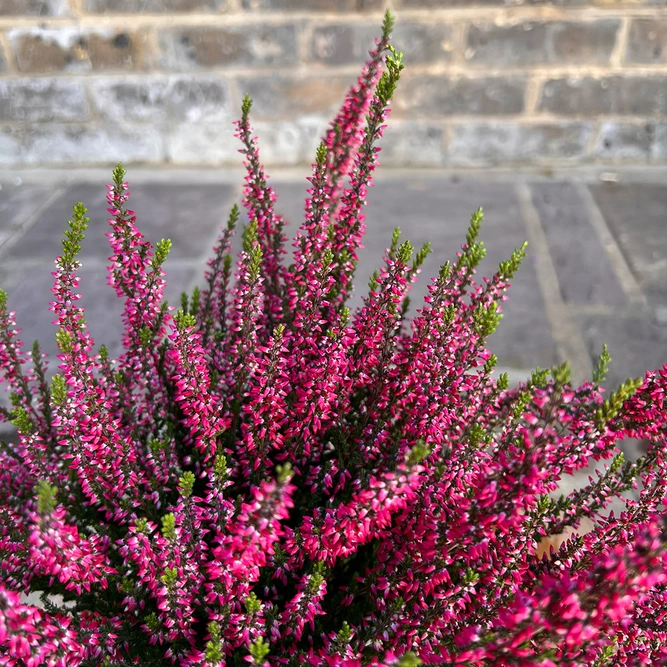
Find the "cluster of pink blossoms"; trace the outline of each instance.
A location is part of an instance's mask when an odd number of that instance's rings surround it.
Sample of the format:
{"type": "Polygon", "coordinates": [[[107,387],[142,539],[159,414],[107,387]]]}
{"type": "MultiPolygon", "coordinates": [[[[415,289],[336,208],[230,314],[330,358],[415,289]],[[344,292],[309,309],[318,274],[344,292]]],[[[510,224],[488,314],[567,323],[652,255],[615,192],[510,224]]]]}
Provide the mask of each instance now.
{"type": "Polygon", "coordinates": [[[168,240],[151,249],[135,225],[124,170],[119,165],[109,188],[110,285],[125,302],[123,352],[113,361],[103,346],[96,351],[77,295],[80,243],[87,225],[83,204],[76,205],[54,273],[53,301],[60,365],[51,381],[38,344],[26,355],[4,293],[0,291],[0,375],[11,392],[12,409],[0,408],[0,418],[16,424],[20,441],[0,447],[0,666],[242,665],[335,667],[436,665],[576,667],[667,665],[667,404],[667,366],[624,384],[605,400],[601,386],[609,359],[605,349],[591,382],[572,388],[566,365],[535,373],[517,389],[493,374],[496,358],[484,346],[501,318],[501,303],[524,254],[519,248],[490,279],[474,279],[485,249],[478,239],[482,215],[474,214],[463,249],[432,280],[425,303],[407,323],[408,293],[430,248],[417,251],[396,232],[362,306],[353,314],[346,308],[364,228],[364,209],[391,100],[402,69],[401,55],[389,45],[392,18],[387,14],[382,35],[317,153],[292,265],[285,267],[285,236],[249,121],[251,102],[246,98],[237,128],[247,171],[243,203],[249,219],[234,276],[229,244],[240,214],[235,206],[207,267],[205,288],[187,297],[177,314],[162,299],[168,240]],[[585,488],[557,497],[560,479],[600,459],[610,462],[585,488]],[[579,526],[586,517],[595,527],[539,557],[541,540],[579,526]],[[645,439],[648,453],[636,462],[625,463],[615,444],[625,437],[645,439]],[[619,496],[625,504],[618,516],[603,512],[619,496]],[[42,592],[39,605],[23,596],[42,592]]]}

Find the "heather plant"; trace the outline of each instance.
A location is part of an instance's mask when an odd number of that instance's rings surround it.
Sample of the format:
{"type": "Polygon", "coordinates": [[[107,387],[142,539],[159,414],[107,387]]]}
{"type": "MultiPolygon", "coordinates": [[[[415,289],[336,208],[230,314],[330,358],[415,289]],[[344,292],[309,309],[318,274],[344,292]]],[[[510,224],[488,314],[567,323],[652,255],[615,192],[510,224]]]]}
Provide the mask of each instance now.
{"type": "Polygon", "coordinates": [[[430,283],[425,303],[408,322],[408,293],[430,248],[415,249],[396,232],[362,306],[352,313],[347,307],[364,228],[365,197],[377,164],[378,145],[403,66],[402,55],[389,45],[392,18],[386,15],[382,36],[318,149],[291,266],[284,261],[286,239],[250,124],[251,101],[246,97],[237,129],[247,170],[243,201],[248,218],[235,271],[229,245],[241,212],[235,205],[208,264],[204,288],[184,297],[178,312],[163,300],[169,240],[152,248],[136,227],[123,167],[116,167],[108,193],[111,253],[108,282],[124,302],[122,351],[115,360],[92,340],[79,303],[78,253],[88,220],[83,204],[75,205],[54,272],[53,302],[60,365],[52,380],[38,343],[26,354],[4,293],[0,291],[0,367],[13,404],[0,415],[17,426],[20,441],[0,449],[0,663],[7,665],[323,665],[500,665],[581,666],[667,664],[667,592],[665,507],[667,366],[624,384],[605,399],[602,384],[610,359],[605,348],[591,381],[572,387],[567,364],[535,373],[516,389],[493,371],[497,361],[485,343],[502,318],[501,305],[525,251],[519,247],[491,278],[476,280],[476,269],[486,250],[479,239],[482,211],[473,214],[464,246],[430,283]],[[559,496],[561,478],[602,459],[610,462],[586,486],[559,496]],[[578,526],[584,517],[593,520],[593,529],[538,557],[541,540],[578,526]],[[625,463],[615,444],[626,436],[649,441],[646,456],[625,463]],[[604,514],[611,498],[623,498],[623,512],[604,514]],[[40,605],[29,604],[21,594],[42,592],[40,605]],[[622,496],[639,482],[641,490],[634,499],[622,496]]]}

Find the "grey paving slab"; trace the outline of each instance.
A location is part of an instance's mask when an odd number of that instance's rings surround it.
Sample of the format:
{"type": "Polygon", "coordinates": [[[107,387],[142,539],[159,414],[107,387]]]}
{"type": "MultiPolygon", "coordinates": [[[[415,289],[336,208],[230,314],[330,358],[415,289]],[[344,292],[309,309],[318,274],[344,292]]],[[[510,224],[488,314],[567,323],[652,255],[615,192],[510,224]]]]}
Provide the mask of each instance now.
{"type": "Polygon", "coordinates": [[[0,247],[25,225],[29,222],[41,205],[47,198],[51,192],[49,188],[35,184],[9,183],[3,183],[0,189],[0,247]]]}
{"type": "MultiPolygon", "coordinates": [[[[633,182],[622,185],[592,185],[595,199],[636,277],[653,300],[654,320],[628,306],[607,253],[601,245],[573,186],[536,177],[530,189],[546,236],[563,298],[584,336],[593,359],[604,341],[617,348],[616,356],[623,361],[614,377],[617,381],[667,360],[667,346],[663,346],[667,307],[667,193],[658,182],[633,182]],[[599,315],[609,312],[609,307],[618,309],[615,316],[599,315]]],[[[380,267],[394,227],[398,225],[417,248],[429,240],[434,248],[411,294],[412,313],[421,306],[430,281],[445,260],[452,259],[462,243],[471,213],[481,205],[486,211],[482,234],[488,253],[477,276],[490,275],[527,236],[515,182],[527,182],[526,176],[483,179],[442,174],[435,177],[407,171],[401,178],[384,178],[368,192],[367,226],[350,306],[360,306],[371,272],[380,267]]],[[[106,261],[110,251],[105,234],[108,229],[104,182],[74,184],[47,207],[19,241],[11,245],[0,261],[0,285],[10,291],[10,305],[17,310],[29,344],[35,336],[46,341],[55,352],[54,331],[47,308],[53,263],[73,203],[82,199],[90,209],[91,224],[82,250],[84,304],[90,307],[88,318],[95,336],[103,335],[112,348],[119,341],[120,329],[113,329],[121,305],[106,284],[106,261]]],[[[174,248],[166,266],[168,274],[168,298],[176,303],[181,290],[203,282],[202,257],[209,255],[211,245],[233,202],[240,201],[239,181],[223,177],[182,178],[159,172],[152,183],[148,176],[131,187],[131,206],[137,212],[139,227],[153,243],[163,237],[173,238],[174,248]]],[[[536,272],[536,256],[530,251],[502,307],[506,316],[488,345],[505,367],[520,369],[551,365],[559,361],[536,272]]],[[[270,181],[278,193],[277,210],[287,218],[288,262],[292,259],[291,242],[303,219],[304,200],[308,183],[302,176],[284,174],[270,181]]],[[[49,187],[34,182],[12,192],[4,181],[0,196],[0,224],[19,226],[49,193],[49,187]]],[[[233,243],[235,253],[241,249],[240,228],[233,243]]]]}
{"type": "Polygon", "coordinates": [[[596,233],[590,222],[586,209],[572,183],[539,183],[531,186],[534,204],[539,214],[542,226],[545,232],[563,300],[567,303],[594,305],[624,305],[627,300],[596,233]]]}
{"type": "MultiPolygon", "coordinates": [[[[53,296],[50,290],[53,285],[52,264],[45,263],[40,265],[27,265],[22,268],[13,263],[9,268],[6,264],[0,270],[0,284],[8,294],[8,307],[16,312],[17,325],[22,329],[20,336],[25,345],[24,349],[29,350],[34,340],[39,340],[41,348],[57,366],[58,361],[55,357],[58,351],[55,339],[57,328],[52,322],[55,316],[47,307],[53,296]]],[[[104,342],[112,356],[117,355],[121,349],[123,300],[118,297],[113,289],[106,284],[107,272],[103,262],[85,262],[84,258],[80,273],[81,279],[78,290],[82,297],[80,301],[85,310],[85,317],[97,347],[104,342]]],[[[165,296],[169,303],[178,306],[181,292],[192,282],[195,274],[194,267],[179,265],[167,269],[167,282],[165,296]]]]}
{"type": "MultiPolygon", "coordinates": [[[[175,183],[151,183],[131,186],[128,207],[136,212],[138,228],[153,245],[163,237],[172,238],[173,246],[171,256],[175,258],[197,258],[207,251],[217,231],[226,220],[236,189],[230,185],[218,185],[210,184],[181,186],[175,183]]],[[[65,192],[43,213],[39,219],[11,249],[9,255],[12,259],[44,259],[50,261],[60,252],[62,235],[72,214],[73,205],[80,201],[86,205],[90,219],[89,227],[82,245],[81,257],[92,256],[107,258],[110,253],[109,243],[105,235],[109,230],[105,185],[85,183],[73,186],[65,192]]]]}
{"type": "Polygon", "coordinates": [[[636,184],[603,184],[591,186],[591,190],[599,207],[625,256],[630,267],[650,302],[655,305],[667,305],[667,187],[663,184],[638,183],[636,184]]]}
{"type": "Polygon", "coordinates": [[[592,358],[597,358],[601,350],[602,344],[606,343],[613,360],[609,370],[606,386],[613,389],[628,378],[643,377],[647,370],[659,368],[667,362],[667,328],[649,320],[639,317],[629,317],[590,315],[583,315],[581,319],[581,328],[592,358]]]}

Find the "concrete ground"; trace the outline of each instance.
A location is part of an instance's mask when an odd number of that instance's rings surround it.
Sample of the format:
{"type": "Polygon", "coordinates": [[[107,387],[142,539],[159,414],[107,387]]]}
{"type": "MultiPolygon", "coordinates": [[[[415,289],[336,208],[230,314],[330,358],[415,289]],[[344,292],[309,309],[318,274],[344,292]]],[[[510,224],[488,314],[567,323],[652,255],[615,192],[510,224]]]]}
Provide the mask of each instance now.
{"type": "MultiPolygon", "coordinates": [[[[471,213],[481,205],[486,213],[482,234],[488,253],[479,273],[489,275],[523,240],[529,240],[528,255],[504,306],[505,318],[488,345],[515,378],[525,378],[535,366],[547,367],[569,359],[577,382],[589,377],[603,343],[607,343],[613,358],[608,384],[613,387],[625,379],[667,362],[667,169],[627,169],[605,174],[591,169],[545,172],[506,170],[477,172],[381,170],[368,197],[367,231],[357,273],[357,290],[351,304],[358,305],[372,271],[379,266],[395,225],[417,248],[429,240],[434,248],[412,293],[413,309],[421,303],[428,282],[445,260],[453,258],[464,237],[471,213]]],[[[107,243],[106,183],[110,182],[110,170],[60,171],[33,170],[22,172],[0,172],[0,286],[7,291],[27,345],[39,338],[46,353],[55,354],[55,329],[49,309],[52,264],[74,204],[80,200],[88,207],[91,221],[80,256],[83,263],[80,289],[94,339],[117,351],[120,342],[120,302],[106,283],[107,243]]],[[[242,171],[190,171],[129,169],[130,205],[137,213],[139,227],[153,244],[164,236],[173,240],[173,250],[167,262],[167,299],[177,305],[181,290],[201,283],[206,259],[232,204],[241,200],[242,171]]],[[[272,172],[271,181],[278,193],[277,210],[285,215],[290,237],[301,223],[308,168],[272,172]]]]}

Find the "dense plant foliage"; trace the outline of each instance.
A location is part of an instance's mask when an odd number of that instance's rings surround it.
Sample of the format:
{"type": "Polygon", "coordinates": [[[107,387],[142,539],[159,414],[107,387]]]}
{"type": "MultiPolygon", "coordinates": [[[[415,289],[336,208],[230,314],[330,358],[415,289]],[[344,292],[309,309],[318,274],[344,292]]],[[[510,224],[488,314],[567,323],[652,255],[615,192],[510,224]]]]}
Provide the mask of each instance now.
{"type": "Polygon", "coordinates": [[[4,293],[0,293],[0,367],[14,406],[1,415],[19,428],[19,444],[4,443],[0,455],[0,663],[8,665],[327,665],[667,665],[667,582],[664,515],[667,367],[625,384],[605,401],[601,385],[609,359],[605,350],[592,381],[572,388],[566,365],[536,373],[517,389],[492,373],[497,359],[484,346],[501,318],[501,302],[525,251],[521,247],[488,279],[476,282],[474,270],[486,252],[478,238],[482,211],[474,213],[463,249],[431,282],[425,303],[408,324],[408,293],[430,248],[417,251],[396,232],[362,306],[353,314],[346,307],[365,224],[363,212],[391,99],[402,69],[402,56],[389,45],[391,17],[387,14],[382,37],[318,150],[292,265],[283,262],[285,235],[249,123],[250,100],[246,98],[237,128],[247,171],[243,202],[249,219],[234,276],[229,241],[241,214],[235,206],[208,265],[205,289],[195,291],[176,313],[162,300],[168,240],[153,249],[136,228],[123,167],[116,168],[108,193],[111,252],[108,283],[124,302],[123,352],[113,361],[103,346],[95,350],[79,302],[77,253],[88,221],[83,204],[77,204],[55,265],[53,297],[60,365],[52,381],[38,344],[26,355],[4,293]],[[552,499],[561,477],[602,459],[612,459],[604,472],[579,491],[552,499]],[[595,529],[538,558],[539,542],[579,523],[593,517],[595,529]],[[624,436],[648,440],[648,454],[634,464],[624,462],[615,445],[624,436]],[[638,485],[641,489],[618,516],[601,514],[610,499],[638,485]],[[37,607],[20,595],[44,591],[37,607]]]}

